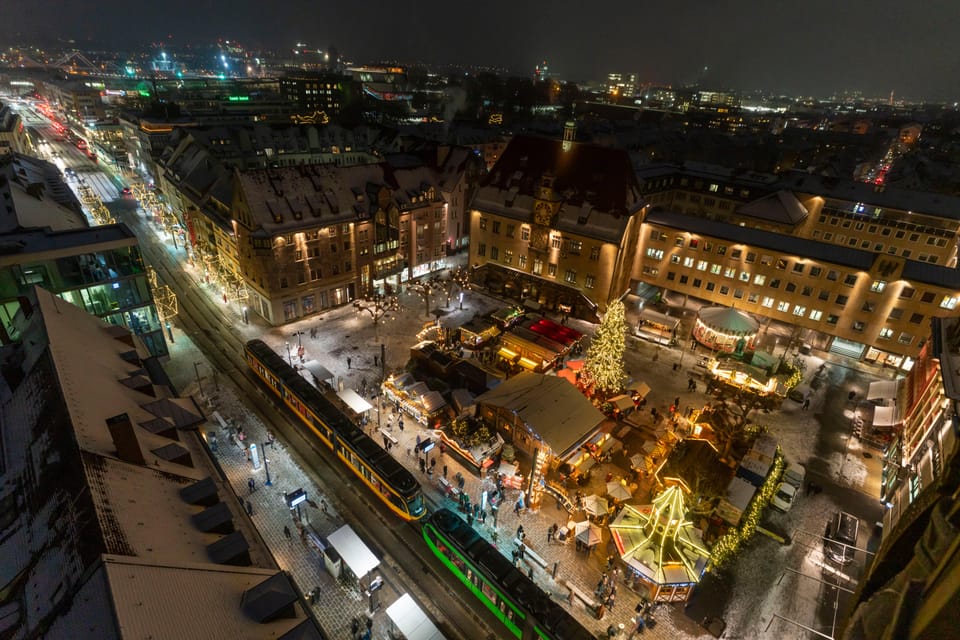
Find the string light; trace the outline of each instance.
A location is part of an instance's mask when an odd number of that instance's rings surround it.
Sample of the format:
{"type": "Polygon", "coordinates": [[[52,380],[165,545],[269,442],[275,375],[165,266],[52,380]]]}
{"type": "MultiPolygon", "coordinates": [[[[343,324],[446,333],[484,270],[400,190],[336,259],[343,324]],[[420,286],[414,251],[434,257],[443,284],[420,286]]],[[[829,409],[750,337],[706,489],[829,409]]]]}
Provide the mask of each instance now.
{"type": "Polygon", "coordinates": [[[620,301],[616,301],[610,304],[586,354],[581,374],[586,386],[593,385],[593,389],[606,397],[622,390],[626,377],[624,365],[625,338],[627,329],[624,304],[620,301]]]}

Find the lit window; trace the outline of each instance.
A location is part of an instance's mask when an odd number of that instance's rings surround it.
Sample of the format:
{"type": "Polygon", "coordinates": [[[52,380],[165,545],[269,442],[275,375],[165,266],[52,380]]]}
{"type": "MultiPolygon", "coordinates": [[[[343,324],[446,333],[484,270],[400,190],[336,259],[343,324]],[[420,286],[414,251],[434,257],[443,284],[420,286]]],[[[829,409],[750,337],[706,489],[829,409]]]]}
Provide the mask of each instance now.
{"type": "Polygon", "coordinates": [[[565,273],[565,280],[567,283],[574,284],[576,283],[576,270],[567,270],[565,273]]]}
{"type": "Polygon", "coordinates": [[[543,268],[543,263],[541,259],[535,258],[533,262],[532,271],[533,273],[538,275],[542,274],[543,268]]]}
{"type": "Polygon", "coordinates": [[[512,264],[513,256],[513,251],[508,249],[504,250],[504,255],[503,260],[504,264],[512,264]]]}
{"type": "Polygon", "coordinates": [[[712,264],[710,269],[710,273],[717,275],[721,272],[721,265],[717,264],[712,264]]]}
{"type": "Polygon", "coordinates": [[[736,268],[732,267],[728,267],[724,269],[724,277],[730,278],[734,278],[736,276],[737,270],[736,268]]]}
{"type": "Polygon", "coordinates": [[[772,297],[765,296],[760,305],[766,308],[772,308],[775,301],[772,297]]]}
{"type": "Polygon", "coordinates": [[[946,295],[942,300],[940,304],[941,308],[952,310],[957,306],[958,301],[958,297],[946,295]]]}
{"type": "Polygon", "coordinates": [[[554,249],[561,249],[561,236],[557,235],[553,235],[551,238],[551,247],[554,249]]]}
{"type": "Polygon", "coordinates": [[[809,315],[809,319],[816,321],[819,321],[822,317],[822,311],[816,309],[811,311],[809,315]]]}
{"type": "Polygon", "coordinates": [[[806,307],[799,305],[795,305],[793,309],[793,315],[800,317],[804,317],[806,313],[806,307]]]}
{"type": "Polygon", "coordinates": [[[521,268],[526,268],[527,262],[527,256],[525,255],[522,255],[518,256],[518,266],[521,268]]]}
{"type": "Polygon", "coordinates": [[[650,257],[658,260],[662,260],[664,255],[664,251],[660,249],[656,249],[651,247],[652,248],[648,248],[646,253],[647,257],[650,257]]]}
{"type": "Polygon", "coordinates": [[[696,269],[700,271],[705,271],[707,268],[709,263],[705,260],[699,260],[696,265],[696,269]]]}
{"type": "Polygon", "coordinates": [[[788,312],[790,307],[789,302],[785,301],[781,301],[777,303],[777,310],[783,312],[788,312]]]}
{"type": "Polygon", "coordinates": [[[526,226],[522,226],[524,227],[521,227],[521,240],[525,241],[529,241],[530,237],[530,228],[526,226]]]}
{"type": "Polygon", "coordinates": [[[585,288],[590,289],[594,288],[595,284],[595,277],[592,275],[586,275],[585,278],[585,282],[584,284],[585,288]]]}
{"type": "Polygon", "coordinates": [[[557,271],[557,264],[551,262],[548,266],[548,276],[551,277],[556,277],[557,271]]]}
{"type": "Polygon", "coordinates": [[[901,333],[897,341],[901,344],[908,345],[913,342],[913,335],[906,333],[901,333]]]}
{"type": "Polygon", "coordinates": [[[691,257],[685,257],[683,261],[683,266],[686,267],[693,267],[694,263],[694,259],[691,257]]]}
{"type": "Polygon", "coordinates": [[[761,286],[765,284],[766,279],[764,275],[757,274],[754,278],[754,285],[756,285],[761,286]]]}
{"type": "Polygon", "coordinates": [[[743,271],[742,270],[739,274],[739,280],[743,282],[749,282],[750,278],[750,273],[743,271]]]}
{"type": "Polygon", "coordinates": [[[879,339],[887,340],[892,338],[894,331],[889,328],[882,328],[879,333],[879,339]]]}

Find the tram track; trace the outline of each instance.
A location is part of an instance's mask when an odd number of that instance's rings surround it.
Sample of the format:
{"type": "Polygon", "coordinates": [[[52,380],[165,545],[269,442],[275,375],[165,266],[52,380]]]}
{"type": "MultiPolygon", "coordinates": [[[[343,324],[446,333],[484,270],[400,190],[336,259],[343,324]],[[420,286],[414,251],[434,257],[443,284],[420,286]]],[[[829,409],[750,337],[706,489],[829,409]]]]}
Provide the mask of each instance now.
{"type": "MultiPolygon", "coordinates": [[[[383,561],[379,568],[385,580],[399,593],[410,592],[426,607],[445,635],[452,639],[495,638],[498,621],[488,612],[477,608],[465,589],[449,584],[444,566],[424,545],[417,523],[401,523],[384,505],[369,500],[368,489],[343,471],[343,464],[316,439],[306,437],[276,399],[266,393],[250,371],[242,355],[245,340],[223,313],[211,306],[209,299],[176,263],[175,258],[158,242],[148,224],[134,211],[124,211],[123,218],[141,241],[140,248],[145,260],[177,295],[179,325],[219,375],[218,384],[231,384],[251,412],[284,441],[296,464],[338,500],[339,514],[354,514],[353,518],[343,518],[369,541],[375,541],[383,561]],[[433,585],[428,590],[418,576],[430,578],[433,585]],[[355,514],[370,514],[359,519],[355,514]]],[[[425,499],[433,510],[439,506],[435,500],[425,495],[425,499]]]]}

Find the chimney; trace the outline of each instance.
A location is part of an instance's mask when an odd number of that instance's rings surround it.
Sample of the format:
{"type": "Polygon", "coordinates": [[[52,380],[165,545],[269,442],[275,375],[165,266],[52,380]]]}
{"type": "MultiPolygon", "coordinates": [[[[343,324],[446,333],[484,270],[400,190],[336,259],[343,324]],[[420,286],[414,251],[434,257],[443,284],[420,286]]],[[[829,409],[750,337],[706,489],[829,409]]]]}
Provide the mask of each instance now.
{"type": "Polygon", "coordinates": [[[118,457],[125,462],[141,465],[146,464],[131,422],[127,412],[105,419],[117,451],[118,457]]]}

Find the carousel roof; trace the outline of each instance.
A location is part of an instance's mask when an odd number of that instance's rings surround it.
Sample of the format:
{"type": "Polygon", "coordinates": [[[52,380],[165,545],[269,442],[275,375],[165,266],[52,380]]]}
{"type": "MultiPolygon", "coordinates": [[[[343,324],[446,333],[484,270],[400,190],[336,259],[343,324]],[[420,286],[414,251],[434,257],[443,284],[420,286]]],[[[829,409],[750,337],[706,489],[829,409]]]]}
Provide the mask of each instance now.
{"type": "Polygon", "coordinates": [[[754,334],[759,328],[759,324],[756,320],[746,313],[733,308],[725,307],[710,307],[699,311],[698,319],[713,330],[741,335],[754,334]]]}
{"type": "Polygon", "coordinates": [[[652,505],[637,507],[626,505],[610,526],[611,533],[624,562],[651,582],[662,585],[694,583],[699,582],[710,556],[702,541],[702,532],[685,518],[686,509],[683,490],[680,486],[674,485],[661,492],[654,500],[652,505]]]}

